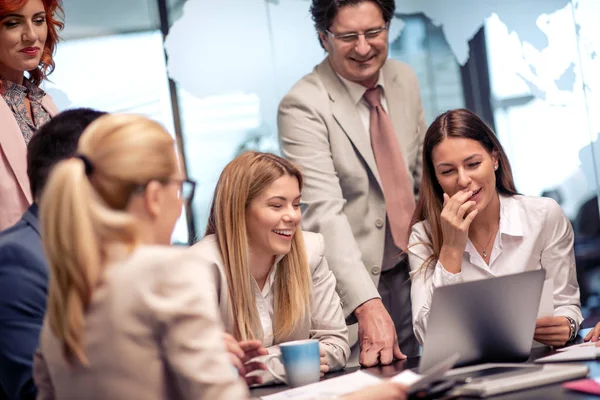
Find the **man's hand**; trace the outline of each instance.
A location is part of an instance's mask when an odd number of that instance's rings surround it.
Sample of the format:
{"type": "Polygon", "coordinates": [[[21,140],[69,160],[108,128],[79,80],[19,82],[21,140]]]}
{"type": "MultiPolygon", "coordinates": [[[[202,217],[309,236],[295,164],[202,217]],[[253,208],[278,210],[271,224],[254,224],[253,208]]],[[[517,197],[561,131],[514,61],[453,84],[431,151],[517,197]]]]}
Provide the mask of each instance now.
{"type": "Polygon", "coordinates": [[[376,365],[380,363],[384,365],[390,364],[394,358],[399,359],[405,359],[406,357],[400,350],[394,324],[380,299],[371,299],[355,309],[354,313],[358,320],[358,332],[360,347],[360,356],[359,361],[362,366],[368,367],[376,365]]]}
{"type": "Polygon", "coordinates": [[[535,341],[555,347],[564,346],[568,340],[570,335],[570,324],[567,318],[560,316],[555,317],[549,317],[541,318],[536,320],[536,326],[534,336],[535,341]]]}
{"type": "Polygon", "coordinates": [[[227,333],[223,333],[223,338],[227,352],[232,363],[238,371],[239,375],[245,379],[248,385],[262,383],[262,379],[257,376],[247,376],[248,373],[257,370],[266,370],[266,364],[259,362],[247,362],[255,357],[268,354],[268,351],[262,347],[262,343],[258,340],[238,341],[231,335],[227,333]]]}

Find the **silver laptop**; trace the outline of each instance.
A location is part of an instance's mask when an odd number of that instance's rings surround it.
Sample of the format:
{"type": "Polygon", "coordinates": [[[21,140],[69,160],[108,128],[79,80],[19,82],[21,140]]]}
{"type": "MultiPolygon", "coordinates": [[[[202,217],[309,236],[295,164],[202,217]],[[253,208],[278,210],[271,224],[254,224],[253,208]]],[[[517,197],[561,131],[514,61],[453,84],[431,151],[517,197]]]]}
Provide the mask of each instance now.
{"type": "Polygon", "coordinates": [[[509,362],[526,361],[530,353],[545,275],[544,269],[522,273],[440,287],[434,290],[419,369],[420,374],[456,353],[460,356],[457,366],[486,362],[509,362]]]}

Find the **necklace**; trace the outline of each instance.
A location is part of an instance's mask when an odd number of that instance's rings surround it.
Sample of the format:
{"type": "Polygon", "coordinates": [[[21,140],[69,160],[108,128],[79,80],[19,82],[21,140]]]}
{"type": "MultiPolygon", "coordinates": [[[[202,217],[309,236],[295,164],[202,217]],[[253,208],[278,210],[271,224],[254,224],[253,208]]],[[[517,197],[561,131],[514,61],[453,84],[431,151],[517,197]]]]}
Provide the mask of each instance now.
{"type": "Polygon", "coordinates": [[[488,255],[487,250],[488,246],[489,246],[492,239],[495,235],[499,227],[499,224],[498,227],[493,230],[491,235],[486,244],[485,247],[481,246],[482,247],[483,255],[484,258],[487,258],[488,255]]]}

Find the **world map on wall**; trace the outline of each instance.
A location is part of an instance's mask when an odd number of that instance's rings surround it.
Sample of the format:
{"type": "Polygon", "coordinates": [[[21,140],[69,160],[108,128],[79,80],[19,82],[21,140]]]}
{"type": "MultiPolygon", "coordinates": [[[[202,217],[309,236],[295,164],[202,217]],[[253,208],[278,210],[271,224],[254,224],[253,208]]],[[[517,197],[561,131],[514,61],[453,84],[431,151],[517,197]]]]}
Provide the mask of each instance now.
{"type": "MultiPolygon", "coordinates": [[[[409,14],[422,13],[443,30],[445,37],[459,64],[464,65],[469,59],[469,41],[490,17],[496,17],[505,25],[509,34],[518,41],[521,48],[515,71],[525,82],[534,96],[552,102],[559,92],[572,91],[583,62],[597,61],[594,39],[599,36],[596,22],[590,16],[600,13],[596,0],[534,0],[530,1],[514,0],[399,0],[397,4],[396,14],[409,14]],[[565,35],[565,31],[564,26],[572,26],[572,33],[565,35]],[[579,54],[576,43],[580,43],[583,53],[579,54]],[[553,32],[561,32],[559,37],[553,32]]],[[[239,78],[251,76],[251,83],[245,83],[233,75],[231,84],[218,88],[227,90],[227,86],[249,92],[269,94],[279,99],[297,79],[311,70],[324,56],[316,40],[313,26],[308,11],[310,0],[221,0],[217,6],[211,0],[187,0],[182,17],[174,25],[166,42],[171,76],[194,94],[202,97],[215,92],[210,83],[198,87],[197,79],[192,82],[193,75],[188,73],[186,65],[193,65],[201,70],[208,67],[195,64],[186,47],[181,44],[217,25],[218,21],[234,21],[245,33],[244,37],[226,35],[207,48],[226,45],[230,59],[224,59],[225,69],[247,67],[244,74],[238,72],[239,78]],[[260,81],[265,79],[277,81],[267,89],[260,81]],[[302,49],[302,57],[293,56],[291,52],[302,49]]],[[[390,34],[390,41],[402,33],[403,21],[395,17],[390,34]]]]}
{"type": "MultiPolygon", "coordinates": [[[[524,157],[515,151],[511,160],[516,170],[520,171],[518,186],[524,193],[537,195],[560,182],[576,182],[567,186],[567,192],[572,194],[563,206],[573,214],[595,183],[596,172],[589,147],[595,139],[591,132],[600,132],[600,115],[586,110],[596,110],[600,102],[594,96],[600,86],[600,69],[596,51],[600,37],[600,0],[396,0],[396,14],[388,32],[391,43],[403,34],[409,15],[422,14],[441,30],[458,64],[465,65],[469,59],[469,42],[481,28],[485,27],[492,91],[491,101],[494,109],[503,112],[512,99],[521,99],[528,107],[515,108],[513,129],[498,129],[503,134],[515,133],[506,138],[506,147],[517,149],[537,147],[535,154],[524,157]],[[544,139],[563,132],[570,132],[568,143],[544,139]],[[527,111],[529,105],[539,113],[533,119],[527,111]]],[[[309,11],[311,0],[186,0],[180,18],[174,22],[164,43],[168,59],[168,74],[178,83],[179,93],[185,95],[184,121],[196,129],[188,135],[188,146],[199,160],[218,153],[212,149],[253,148],[264,151],[277,151],[277,108],[280,100],[294,84],[323,60],[326,54],[319,44],[309,11]]],[[[217,161],[200,165],[191,173],[207,185],[215,182],[223,166],[236,154],[234,150],[217,161]]]]}
{"type": "Polygon", "coordinates": [[[518,57],[515,57],[512,67],[528,86],[532,95],[551,103],[559,103],[564,100],[564,91],[573,91],[577,76],[583,69],[582,63],[595,63],[597,56],[594,41],[598,36],[597,25],[589,16],[598,16],[600,9],[598,2],[591,0],[586,1],[554,0],[525,1],[515,0],[489,0],[473,1],[467,0],[447,1],[443,0],[411,1],[397,1],[397,11],[404,14],[422,13],[431,19],[433,24],[441,27],[448,43],[459,63],[464,66],[470,56],[468,42],[482,26],[486,19],[495,17],[505,25],[509,35],[513,37],[520,47],[518,57]],[[578,42],[581,48],[576,47],[578,42]]]}

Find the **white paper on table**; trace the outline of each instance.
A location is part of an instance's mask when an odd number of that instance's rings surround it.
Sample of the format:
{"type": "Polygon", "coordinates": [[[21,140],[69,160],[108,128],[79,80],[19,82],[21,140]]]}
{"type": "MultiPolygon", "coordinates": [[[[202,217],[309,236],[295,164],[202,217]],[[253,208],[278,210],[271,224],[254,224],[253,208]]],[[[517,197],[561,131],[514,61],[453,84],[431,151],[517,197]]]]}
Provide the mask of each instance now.
{"type": "Polygon", "coordinates": [[[572,345],[565,347],[557,349],[555,350],[558,352],[572,351],[580,348],[593,347],[600,347],[600,342],[587,342],[583,343],[572,345]]]}
{"type": "Polygon", "coordinates": [[[580,347],[573,350],[569,351],[558,352],[552,355],[540,358],[535,360],[534,363],[555,362],[567,362],[574,361],[593,360],[597,359],[600,354],[600,349],[593,347],[580,347]]]}
{"type": "MultiPolygon", "coordinates": [[[[380,383],[383,379],[359,370],[350,374],[326,380],[262,397],[263,400],[313,400],[324,399],[336,396],[341,396],[380,383]]],[[[409,370],[407,370],[391,378],[392,381],[410,386],[424,377],[409,370]]]]}
{"type": "Polygon", "coordinates": [[[275,394],[261,397],[264,400],[286,400],[290,399],[299,400],[314,400],[343,395],[381,382],[381,379],[375,376],[359,370],[353,373],[292,389],[281,392],[275,394]]]}
{"type": "Polygon", "coordinates": [[[553,282],[552,278],[544,280],[544,283],[538,311],[537,319],[547,317],[553,317],[554,313],[553,290],[553,282]]]}
{"type": "Polygon", "coordinates": [[[423,378],[423,375],[420,375],[410,370],[405,370],[405,371],[392,377],[390,380],[400,384],[402,384],[408,387],[412,386],[414,384],[422,378],[423,378]]]}

